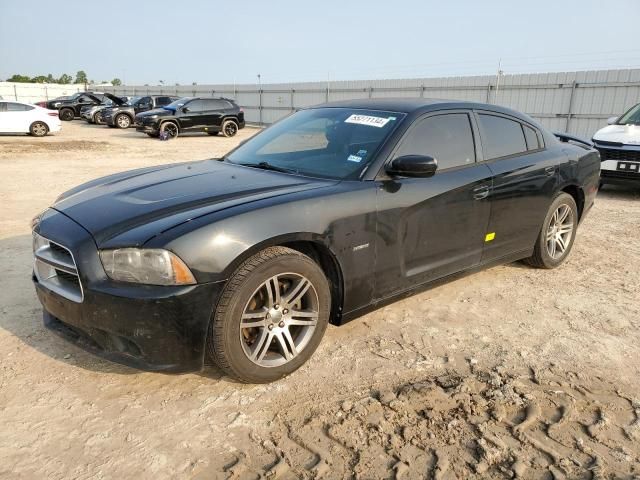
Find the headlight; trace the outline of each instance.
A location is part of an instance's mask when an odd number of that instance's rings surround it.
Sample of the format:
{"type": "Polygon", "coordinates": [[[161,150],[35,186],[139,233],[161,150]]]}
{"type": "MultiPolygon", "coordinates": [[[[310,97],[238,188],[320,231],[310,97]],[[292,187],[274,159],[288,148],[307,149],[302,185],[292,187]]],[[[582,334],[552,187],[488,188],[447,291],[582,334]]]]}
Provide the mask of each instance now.
{"type": "Polygon", "coordinates": [[[181,259],[171,252],[163,249],[149,249],[121,248],[123,249],[105,250],[100,251],[100,258],[107,274],[112,280],[137,283],[159,285],[189,285],[197,283],[194,276],[181,259]]]}

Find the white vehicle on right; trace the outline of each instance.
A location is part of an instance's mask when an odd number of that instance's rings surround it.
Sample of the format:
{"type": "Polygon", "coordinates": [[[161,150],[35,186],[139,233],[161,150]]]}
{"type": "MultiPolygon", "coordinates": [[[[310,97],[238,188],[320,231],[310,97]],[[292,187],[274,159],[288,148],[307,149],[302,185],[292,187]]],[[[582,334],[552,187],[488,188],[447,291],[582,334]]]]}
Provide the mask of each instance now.
{"type": "Polygon", "coordinates": [[[640,104],[637,104],[620,117],[612,117],[608,119],[608,126],[601,129],[593,136],[592,140],[596,149],[601,153],[601,184],[612,184],[640,186],[640,104]]]}

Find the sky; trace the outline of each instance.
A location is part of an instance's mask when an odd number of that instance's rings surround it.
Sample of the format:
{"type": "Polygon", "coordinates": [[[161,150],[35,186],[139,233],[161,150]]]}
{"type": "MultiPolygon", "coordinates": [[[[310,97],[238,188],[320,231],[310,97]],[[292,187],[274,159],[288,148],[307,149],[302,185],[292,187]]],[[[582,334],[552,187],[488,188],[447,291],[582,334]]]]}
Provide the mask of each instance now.
{"type": "Polygon", "coordinates": [[[17,73],[33,76],[71,74],[83,69],[96,82],[118,78],[131,85],[188,84],[256,83],[258,73],[263,84],[305,81],[430,77],[496,74],[499,65],[505,74],[640,67],[640,45],[637,35],[640,18],[640,0],[439,0],[377,0],[265,1],[251,0],[224,2],[197,0],[111,0],[107,2],[80,0],[0,0],[0,80],[17,73]]]}

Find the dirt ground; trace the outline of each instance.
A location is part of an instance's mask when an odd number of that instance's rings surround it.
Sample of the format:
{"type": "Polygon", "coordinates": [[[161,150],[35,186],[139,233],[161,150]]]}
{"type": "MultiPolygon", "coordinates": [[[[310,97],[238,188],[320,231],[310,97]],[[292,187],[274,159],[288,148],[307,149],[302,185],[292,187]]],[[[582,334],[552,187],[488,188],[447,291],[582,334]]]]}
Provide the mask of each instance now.
{"type": "Polygon", "coordinates": [[[396,303],[340,327],[330,327],[318,351],[302,369],[275,384],[257,386],[234,383],[211,367],[198,374],[170,375],[141,372],[101,360],[56,337],[43,327],[40,307],[31,284],[30,218],[51,204],[59,193],[86,180],[131,168],[212,157],[221,154],[255,131],[247,128],[233,139],[195,135],[164,142],[129,132],[75,122],[64,124],[62,133],[42,139],[19,136],[0,136],[0,215],[0,407],[0,477],[13,479],[168,478],[219,479],[298,478],[355,479],[406,478],[640,479],[640,192],[607,187],[598,195],[597,204],[580,227],[574,250],[565,265],[551,272],[514,264],[483,271],[396,303]]]}

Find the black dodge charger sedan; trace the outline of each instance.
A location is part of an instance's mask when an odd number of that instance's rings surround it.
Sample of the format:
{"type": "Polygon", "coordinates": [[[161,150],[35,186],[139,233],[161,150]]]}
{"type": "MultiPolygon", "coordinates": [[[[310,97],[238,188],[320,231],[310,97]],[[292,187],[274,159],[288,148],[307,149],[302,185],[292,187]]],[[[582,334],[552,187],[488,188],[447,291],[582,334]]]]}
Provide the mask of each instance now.
{"type": "Polygon", "coordinates": [[[33,220],[34,282],[47,327],[109,359],[150,370],[193,371],[212,361],[228,374],[244,382],[270,382],[294,371],[311,357],[329,323],[340,324],[391,301],[462,273],[523,259],[535,267],[555,268],[569,256],[579,223],[594,202],[599,182],[600,159],[597,151],[566,139],[563,143],[526,115],[498,106],[464,102],[417,99],[372,99],[337,102],[298,111],[251,138],[222,158],[139,169],[94,180],[62,194],[52,207],[33,220]]]}

